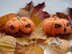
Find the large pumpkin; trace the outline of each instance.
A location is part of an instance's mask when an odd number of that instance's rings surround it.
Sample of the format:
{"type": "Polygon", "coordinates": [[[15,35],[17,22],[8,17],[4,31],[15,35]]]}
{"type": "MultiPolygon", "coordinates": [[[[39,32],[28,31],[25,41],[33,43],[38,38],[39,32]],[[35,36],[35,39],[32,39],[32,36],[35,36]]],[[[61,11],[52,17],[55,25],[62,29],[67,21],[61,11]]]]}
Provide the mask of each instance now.
{"type": "Polygon", "coordinates": [[[34,24],[29,18],[25,17],[20,17],[22,18],[18,17],[15,17],[11,19],[6,23],[5,27],[5,31],[8,33],[15,33],[20,31],[24,33],[29,33],[33,31],[34,29],[34,24]]]}
{"type": "Polygon", "coordinates": [[[43,31],[47,34],[53,35],[57,35],[70,34],[71,32],[71,27],[69,21],[67,19],[63,19],[56,17],[52,17],[48,18],[43,21],[43,26],[42,24],[43,31]]]}

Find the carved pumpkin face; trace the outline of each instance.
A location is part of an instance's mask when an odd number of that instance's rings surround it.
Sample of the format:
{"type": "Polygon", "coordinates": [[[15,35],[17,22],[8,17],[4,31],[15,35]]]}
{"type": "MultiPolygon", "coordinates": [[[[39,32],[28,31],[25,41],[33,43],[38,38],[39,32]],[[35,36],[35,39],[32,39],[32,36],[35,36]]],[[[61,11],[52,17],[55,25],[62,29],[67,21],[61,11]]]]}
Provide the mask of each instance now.
{"type": "Polygon", "coordinates": [[[16,19],[14,18],[10,20],[6,23],[5,27],[5,31],[8,33],[15,33],[19,31],[19,21],[16,19]]]}
{"type": "Polygon", "coordinates": [[[22,21],[20,26],[20,30],[25,33],[29,33],[33,31],[34,29],[34,24],[30,19],[26,17],[22,17],[21,19],[22,21]]]}
{"type": "Polygon", "coordinates": [[[29,18],[25,17],[20,18],[14,17],[16,18],[13,18],[6,23],[5,27],[5,31],[8,33],[15,33],[20,31],[24,33],[29,33],[33,31],[34,29],[34,24],[29,18]]]}
{"type": "Polygon", "coordinates": [[[60,19],[56,17],[54,18],[49,18],[45,19],[42,26],[43,30],[46,34],[55,35],[60,35],[67,34],[71,33],[71,27],[69,21],[66,19],[60,19]]]}

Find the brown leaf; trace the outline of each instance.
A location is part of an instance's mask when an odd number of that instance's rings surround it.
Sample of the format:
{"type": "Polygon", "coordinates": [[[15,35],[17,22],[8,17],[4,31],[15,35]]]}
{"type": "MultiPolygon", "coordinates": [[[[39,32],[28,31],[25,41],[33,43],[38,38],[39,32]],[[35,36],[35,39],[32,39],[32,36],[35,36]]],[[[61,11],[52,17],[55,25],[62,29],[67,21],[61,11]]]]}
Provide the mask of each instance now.
{"type": "Polygon", "coordinates": [[[16,14],[15,13],[11,13],[0,17],[0,30],[4,29],[4,26],[8,20],[14,17],[16,17],[16,14]]]}
{"type": "Polygon", "coordinates": [[[72,27],[72,8],[68,8],[68,19],[70,22],[72,27]]]}
{"type": "Polygon", "coordinates": [[[33,2],[32,1],[28,3],[28,5],[27,3],[25,7],[20,9],[20,10],[17,14],[18,16],[23,17],[23,16],[31,18],[29,17],[31,17],[31,13],[33,6],[33,2]]]}
{"type": "Polygon", "coordinates": [[[68,16],[65,14],[60,12],[56,12],[56,15],[60,18],[66,18],[67,20],[68,16]]]}
{"type": "Polygon", "coordinates": [[[30,17],[30,12],[24,8],[21,8],[19,12],[17,14],[18,16],[23,17],[30,17]]]}
{"type": "Polygon", "coordinates": [[[51,17],[50,16],[50,14],[45,11],[41,11],[39,14],[38,16],[37,14],[38,17],[43,19],[51,17]]]}
{"type": "Polygon", "coordinates": [[[33,2],[32,1],[28,3],[25,7],[26,10],[30,12],[33,7],[33,2]]]}
{"type": "Polygon", "coordinates": [[[39,14],[45,6],[45,2],[44,2],[40,4],[39,3],[36,7],[35,5],[32,11],[32,15],[36,15],[35,16],[39,15],[39,14]]]}

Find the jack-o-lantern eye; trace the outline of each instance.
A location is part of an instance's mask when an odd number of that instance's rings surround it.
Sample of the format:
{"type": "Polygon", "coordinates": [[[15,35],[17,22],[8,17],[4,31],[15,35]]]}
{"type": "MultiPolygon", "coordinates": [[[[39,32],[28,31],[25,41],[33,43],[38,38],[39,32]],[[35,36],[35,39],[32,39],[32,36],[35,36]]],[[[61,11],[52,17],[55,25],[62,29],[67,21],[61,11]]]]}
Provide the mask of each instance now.
{"type": "Polygon", "coordinates": [[[25,24],[25,27],[30,27],[30,26],[29,22],[26,26],[25,24]]]}
{"type": "Polygon", "coordinates": [[[60,28],[61,26],[62,25],[56,24],[55,23],[55,28],[60,28]]]}
{"type": "Polygon", "coordinates": [[[14,26],[12,25],[11,24],[10,29],[14,29],[14,26]]]}
{"type": "Polygon", "coordinates": [[[70,26],[70,23],[68,21],[67,26],[70,26]]]}

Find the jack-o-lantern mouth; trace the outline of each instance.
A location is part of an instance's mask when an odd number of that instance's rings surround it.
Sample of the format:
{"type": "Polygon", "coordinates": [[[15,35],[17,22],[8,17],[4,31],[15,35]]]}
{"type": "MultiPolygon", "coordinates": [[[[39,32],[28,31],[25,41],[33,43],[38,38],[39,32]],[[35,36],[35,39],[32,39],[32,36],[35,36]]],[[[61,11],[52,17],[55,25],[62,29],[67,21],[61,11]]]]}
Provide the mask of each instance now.
{"type": "Polygon", "coordinates": [[[33,31],[30,31],[30,33],[25,33],[20,30],[17,32],[12,34],[19,34],[17,33],[22,34],[29,34],[33,31]]]}
{"type": "Polygon", "coordinates": [[[61,33],[57,34],[54,35],[59,36],[70,35],[70,33],[65,34],[67,33],[59,34],[61,33]]]}

